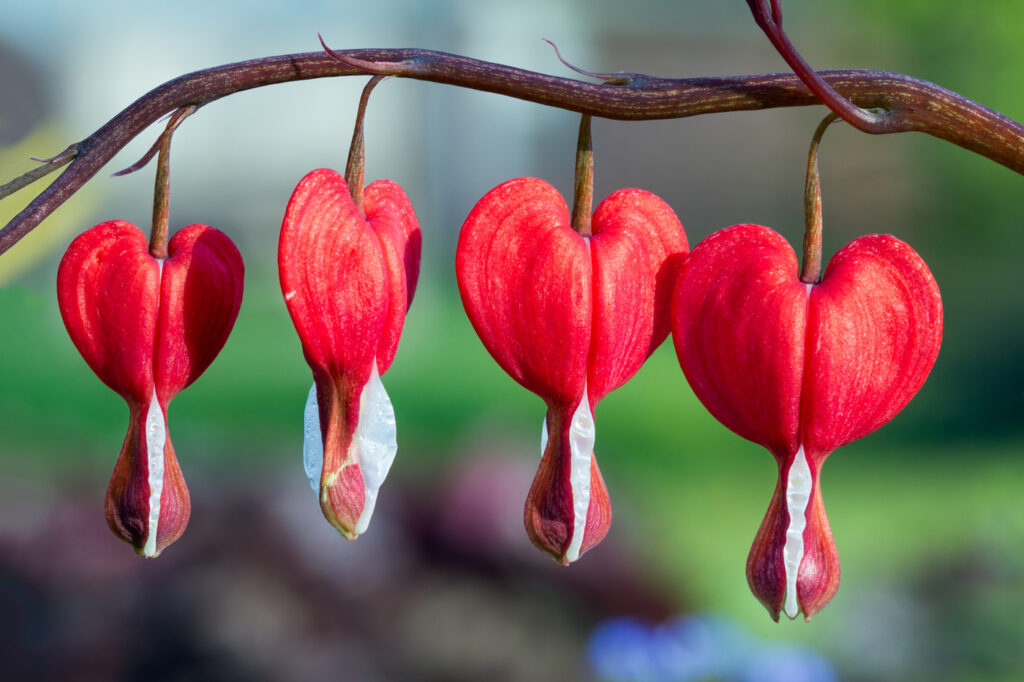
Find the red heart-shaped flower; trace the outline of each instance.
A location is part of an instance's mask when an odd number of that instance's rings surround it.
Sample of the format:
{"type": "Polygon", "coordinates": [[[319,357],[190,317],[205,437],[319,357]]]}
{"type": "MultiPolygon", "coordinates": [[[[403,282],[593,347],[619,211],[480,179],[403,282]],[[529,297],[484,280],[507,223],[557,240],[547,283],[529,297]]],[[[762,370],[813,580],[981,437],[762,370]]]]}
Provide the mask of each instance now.
{"type": "Polygon", "coordinates": [[[365,530],[372,514],[377,493],[396,451],[393,408],[378,378],[387,371],[395,355],[405,317],[416,287],[420,254],[420,230],[410,202],[398,184],[380,179],[366,187],[363,214],[352,200],[345,179],[332,169],[318,169],[306,175],[293,192],[283,222],[279,245],[279,272],[282,291],[316,384],[307,405],[306,471],[316,480],[321,507],[327,520],[350,540],[365,530]]]}
{"type": "Polygon", "coordinates": [[[190,510],[188,493],[166,429],[166,410],[172,397],[195,380],[209,366],[226,341],[240,307],[244,274],[242,259],[229,237],[206,225],[191,225],[177,232],[168,244],[168,258],[160,262],[149,254],[147,240],[139,229],[125,221],[109,221],[91,228],[73,241],[61,261],[57,280],[58,302],[68,334],[92,370],[129,404],[130,426],[106,494],[106,516],[111,529],[144,556],[155,556],[184,532],[190,510]]]}
{"type": "Polygon", "coordinates": [[[546,425],[551,434],[526,503],[525,523],[533,543],[566,565],[602,539],[609,528],[611,511],[608,496],[593,451],[593,409],[606,394],[626,382],[668,334],[668,310],[675,274],[688,248],[682,227],[671,208],[651,193],[634,189],[619,190],[603,201],[592,215],[593,237],[585,238],[573,231],[566,202],[552,185],[536,178],[518,178],[499,185],[479,201],[464,223],[456,253],[456,271],[464,307],[482,342],[501,367],[523,386],[542,397],[548,405],[546,425]]]}
{"type": "Polygon", "coordinates": [[[756,225],[737,225],[712,234],[694,249],[680,275],[673,303],[673,338],[682,369],[698,398],[718,420],[736,433],[771,450],[779,465],[779,483],[748,560],[748,579],[752,589],[776,620],[786,598],[786,612],[792,619],[800,609],[808,619],[831,599],[839,584],[839,564],[818,485],[821,464],[833,450],[878,428],[898,413],[923,384],[937,356],[941,342],[942,310],[938,287],[924,262],[907,244],[889,235],[871,235],[854,240],[835,255],[819,284],[805,284],[798,279],[796,256],[787,242],[772,229],[756,225]]]}

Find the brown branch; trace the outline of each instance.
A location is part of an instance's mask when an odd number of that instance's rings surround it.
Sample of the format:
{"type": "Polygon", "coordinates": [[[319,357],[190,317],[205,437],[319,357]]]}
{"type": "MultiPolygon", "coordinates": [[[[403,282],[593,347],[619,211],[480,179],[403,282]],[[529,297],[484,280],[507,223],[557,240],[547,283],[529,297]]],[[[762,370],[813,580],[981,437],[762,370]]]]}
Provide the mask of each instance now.
{"type": "MultiPolygon", "coordinates": [[[[180,76],[146,93],[86,139],[73,146],[78,154],[63,173],[0,231],[0,254],[4,253],[72,195],[133,138],[164,115],[187,105],[201,106],[235,92],[290,81],[367,73],[354,65],[356,59],[376,72],[409,77],[500,94],[598,117],[623,120],[654,120],[723,112],[816,104],[820,103],[793,73],[694,79],[661,79],[629,73],[626,84],[594,84],[433,51],[405,49],[339,51],[354,62],[343,63],[323,52],[275,56],[219,66],[180,76]]],[[[900,131],[919,131],[944,139],[1024,174],[1024,126],[996,112],[934,84],[904,75],[879,71],[847,70],[819,72],[828,84],[860,107],[883,108],[901,120],[900,131]]]]}

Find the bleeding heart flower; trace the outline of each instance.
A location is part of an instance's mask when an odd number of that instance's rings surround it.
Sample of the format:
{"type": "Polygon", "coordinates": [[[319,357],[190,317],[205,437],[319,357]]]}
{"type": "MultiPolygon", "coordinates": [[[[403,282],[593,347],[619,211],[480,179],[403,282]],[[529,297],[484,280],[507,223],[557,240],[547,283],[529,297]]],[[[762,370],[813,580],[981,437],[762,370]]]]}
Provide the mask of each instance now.
{"type": "Polygon", "coordinates": [[[306,406],[304,457],[307,471],[326,519],[349,540],[364,532],[371,518],[379,489],[397,452],[394,410],[380,380],[394,358],[407,310],[412,301],[418,274],[421,238],[417,220],[407,196],[396,183],[379,179],[365,189],[364,213],[355,205],[344,178],[331,169],[318,169],[304,176],[291,196],[283,222],[279,246],[279,268],[282,291],[315,381],[306,406]]]}
{"type": "Polygon", "coordinates": [[[60,264],[57,281],[59,307],[70,337],[91,369],[129,404],[130,425],[106,494],[106,517],[112,530],[144,556],[154,557],[183,533],[190,514],[189,495],[167,432],[167,408],[171,398],[198,378],[224,346],[238,313],[243,291],[244,266],[240,255],[228,236],[206,225],[191,225],[180,230],[169,242],[167,259],[159,260],[149,255],[147,239],[137,227],[125,221],[108,221],[92,228],[73,240],[60,264]]]}
{"type": "Polygon", "coordinates": [[[694,249],[680,275],[673,303],[672,327],[675,346],[683,370],[696,395],[717,419],[736,433],[769,449],[778,461],[780,479],[747,561],[747,576],[752,590],[776,621],[785,598],[785,613],[792,619],[802,610],[807,620],[831,600],[839,584],[839,563],[818,484],[821,466],[830,452],[879,428],[902,409],[923,384],[937,356],[941,342],[942,310],[938,287],[925,263],[907,244],[887,234],[858,237],[835,255],[818,284],[804,284],[798,277],[796,256],[786,241],[772,230],[757,225],[737,225],[712,234],[694,249]]]}
{"type": "Polygon", "coordinates": [[[533,543],[566,565],[602,540],[610,524],[612,508],[593,451],[595,435],[593,411],[604,396],[627,381],[668,334],[668,309],[676,272],[689,247],[681,225],[671,208],[655,195],[636,189],[619,190],[606,198],[592,215],[593,237],[582,237],[572,229],[567,204],[555,188],[536,178],[518,178],[499,185],[478,202],[463,225],[456,256],[456,272],[464,307],[479,337],[500,366],[522,385],[545,400],[547,409],[541,462],[526,502],[525,525],[533,543]]]}

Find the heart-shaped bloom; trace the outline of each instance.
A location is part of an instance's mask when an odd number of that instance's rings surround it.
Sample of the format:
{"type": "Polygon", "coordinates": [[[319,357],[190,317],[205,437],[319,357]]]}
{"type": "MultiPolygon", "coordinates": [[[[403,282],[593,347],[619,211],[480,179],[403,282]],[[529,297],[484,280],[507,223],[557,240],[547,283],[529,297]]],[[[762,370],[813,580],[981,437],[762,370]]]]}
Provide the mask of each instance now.
{"type": "Polygon", "coordinates": [[[593,450],[595,436],[594,409],[604,396],[627,381],[668,334],[668,310],[676,272],[689,247],[680,222],[669,206],[651,193],[627,188],[607,197],[592,215],[592,237],[583,237],[572,230],[567,204],[555,188],[536,178],[519,178],[505,182],[489,192],[476,205],[462,227],[456,255],[457,278],[465,310],[479,337],[500,366],[519,383],[544,399],[547,406],[541,461],[525,505],[525,525],[533,543],[563,564],[571,563],[605,536],[611,521],[610,502],[593,450]]]}
{"type": "Polygon", "coordinates": [[[177,232],[168,244],[168,258],[155,260],[149,253],[147,239],[137,227],[125,221],[108,221],[92,228],[73,240],[61,262],[57,278],[58,304],[69,335],[91,369],[113,390],[124,398],[130,409],[130,425],[106,493],[106,518],[112,530],[144,556],[154,557],[183,533],[190,514],[189,496],[167,430],[167,408],[172,398],[200,376],[225,344],[239,310],[243,291],[244,268],[241,256],[230,239],[220,231],[205,225],[190,225],[177,232]]]}
{"type": "Polygon", "coordinates": [[[304,451],[306,470],[327,520],[349,540],[364,532],[370,520],[379,489],[393,461],[397,447],[393,406],[380,380],[395,356],[406,313],[413,297],[418,274],[421,236],[412,205],[398,184],[380,179],[366,187],[363,212],[355,205],[344,178],[332,169],[318,169],[306,175],[297,186],[288,204],[281,231],[278,257],[281,288],[315,381],[306,405],[304,451]]]}
{"type": "Polygon", "coordinates": [[[889,235],[870,235],[854,240],[835,255],[818,284],[800,282],[794,251],[780,235],[761,225],[738,225],[714,233],[695,247],[680,275],[673,303],[672,327],[675,346],[684,373],[698,398],[720,422],[741,436],[766,447],[776,458],[780,475],[775,492],[748,558],[747,575],[752,590],[776,621],[782,608],[791,619],[802,611],[807,619],[827,604],[839,586],[839,561],[822,501],[819,480],[820,468],[830,452],[879,428],[896,415],[922,386],[937,356],[942,335],[942,308],[938,287],[925,263],[909,245],[889,235]]]}

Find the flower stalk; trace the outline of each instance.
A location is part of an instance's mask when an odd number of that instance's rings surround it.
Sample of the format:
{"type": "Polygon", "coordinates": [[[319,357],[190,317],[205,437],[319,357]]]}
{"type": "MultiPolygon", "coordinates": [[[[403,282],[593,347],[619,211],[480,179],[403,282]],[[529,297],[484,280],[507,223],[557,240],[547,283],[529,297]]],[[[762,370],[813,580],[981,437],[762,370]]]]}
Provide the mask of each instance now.
{"type": "Polygon", "coordinates": [[[825,117],[818,126],[812,138],[808,154],[804,196],[804,211],[805,227],[803,245],[803,256],[800,280],[807,284],[817,284],[820,280],[822,261],[822,206],[819,169],[817,159],[821,140],[828,126],[840,118],[833,112],[825,117]]]}
{"type": "Polygon", "coordinates": [[[571,225],[578,234],[585,237],[590,237],[592,233],[591,224],[591,217],[593,209],[593,181],[594,165],[591,132],[591,115],[583,114],[580,122],[576,155],[574,182],[574,195],[571,219],[571,225]]]}

